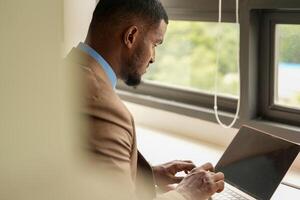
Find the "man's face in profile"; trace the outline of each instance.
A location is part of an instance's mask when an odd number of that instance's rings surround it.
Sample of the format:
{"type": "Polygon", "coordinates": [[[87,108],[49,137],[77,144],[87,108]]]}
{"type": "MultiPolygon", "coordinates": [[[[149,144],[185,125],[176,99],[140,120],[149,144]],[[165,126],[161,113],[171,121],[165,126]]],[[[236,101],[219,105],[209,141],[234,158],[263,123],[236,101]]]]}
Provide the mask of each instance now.
{"type": "Polygon", "coordinates": [[[131,57],[127,66],[126,67],[127,75],[125,80],[124,80],[127,85],[131,86],[135,86],[139,84],[140,84],[142,75],[146,73],[146,71],[150,64],[154,62],[155,60],[155,47],[160,44],[162,44],[167,27],[167,25],[164,20],[161,20],[160,24],[156,26],[155,26],[148,31],[142,34],[144,34],[137,42],[136,48],[133,51],[132,57],[131,57]]]}

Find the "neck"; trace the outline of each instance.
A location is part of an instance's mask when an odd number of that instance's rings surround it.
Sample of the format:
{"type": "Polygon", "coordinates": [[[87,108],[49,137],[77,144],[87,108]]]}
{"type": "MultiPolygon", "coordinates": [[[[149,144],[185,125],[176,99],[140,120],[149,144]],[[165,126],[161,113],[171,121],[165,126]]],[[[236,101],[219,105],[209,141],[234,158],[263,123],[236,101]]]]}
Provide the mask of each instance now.
{"type": "Polygon", "coordinates": [[[118,79],[120,78],[121,70],[121,57],[120,50],[116,44],[110,42],[109,44],[107,41],[111,41],[113,40],[104,39],[100,40],[98,37],[97,40],[93,40],[88,37],[85,41],[86,45],[87,44],[96,51],[108,62],[115,73],[118,79]]]}

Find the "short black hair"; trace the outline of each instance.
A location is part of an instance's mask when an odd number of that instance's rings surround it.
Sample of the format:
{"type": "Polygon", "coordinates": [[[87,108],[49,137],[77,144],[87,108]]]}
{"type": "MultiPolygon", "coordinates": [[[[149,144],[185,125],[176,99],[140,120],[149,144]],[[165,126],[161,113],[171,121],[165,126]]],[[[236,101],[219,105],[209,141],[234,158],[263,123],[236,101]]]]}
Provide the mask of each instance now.
{"type": "Polygon", "coordinates": [[[91,25],[95,25],[99,23],[105,24],[116,25],[122,22],[130,20],[133,18],[140,19],[146,23],[146,24],[151,26],[157,24],[163,19],[167,25],[168,23],[168,17],[166,12],[163,6],[159,0],[100,0],[96,7],[94,11],[92,20],[91,25]]]}

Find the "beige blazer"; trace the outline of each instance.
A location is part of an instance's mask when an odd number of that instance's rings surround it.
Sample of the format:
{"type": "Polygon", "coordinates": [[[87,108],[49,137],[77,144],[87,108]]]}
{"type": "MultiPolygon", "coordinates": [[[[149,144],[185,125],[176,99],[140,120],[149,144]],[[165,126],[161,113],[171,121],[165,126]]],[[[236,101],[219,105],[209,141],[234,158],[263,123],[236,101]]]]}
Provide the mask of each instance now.
{"type": "Polygon", "coordinates": [[[87,121],[88,129],[87,133],[88,139],[88,144],[91,154],[93,154],[98,165],[103,179],[101,180],[103,186],[99,190],[103,195],[103,199],[134,199],[145,200],[149,199],[164,200],[185,200],[180,194],[174,191],[162,194],[157,196],[155,192],[155,186],[151,167],[141,154],[137,150],[134,119],[113,88],[110,81],[102,67],[91,56],[74,47],[67,57],[68,64],[81,69],[80,75],[82,79],[83,99],[82,111],[87,121]]]}

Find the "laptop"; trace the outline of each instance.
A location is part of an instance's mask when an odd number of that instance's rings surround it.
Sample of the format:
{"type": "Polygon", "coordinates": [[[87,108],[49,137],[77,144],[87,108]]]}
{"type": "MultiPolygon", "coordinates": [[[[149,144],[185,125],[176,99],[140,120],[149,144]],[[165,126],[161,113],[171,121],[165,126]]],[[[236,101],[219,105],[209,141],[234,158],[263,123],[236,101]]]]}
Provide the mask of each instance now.
{"type": "Polygon", "coordinates": [[[216,170],[225,173],[225,188],[223,192],[217,193],[210,198],[213,200],[232,200],[239,199],[252,200],[256,199],[261,200],[266,200],[270,199],[298,154],[300,149],[299,144],[294,143],[247,126],[242,126],[241,128],[224,153],[216,166],[216,170]]]}

